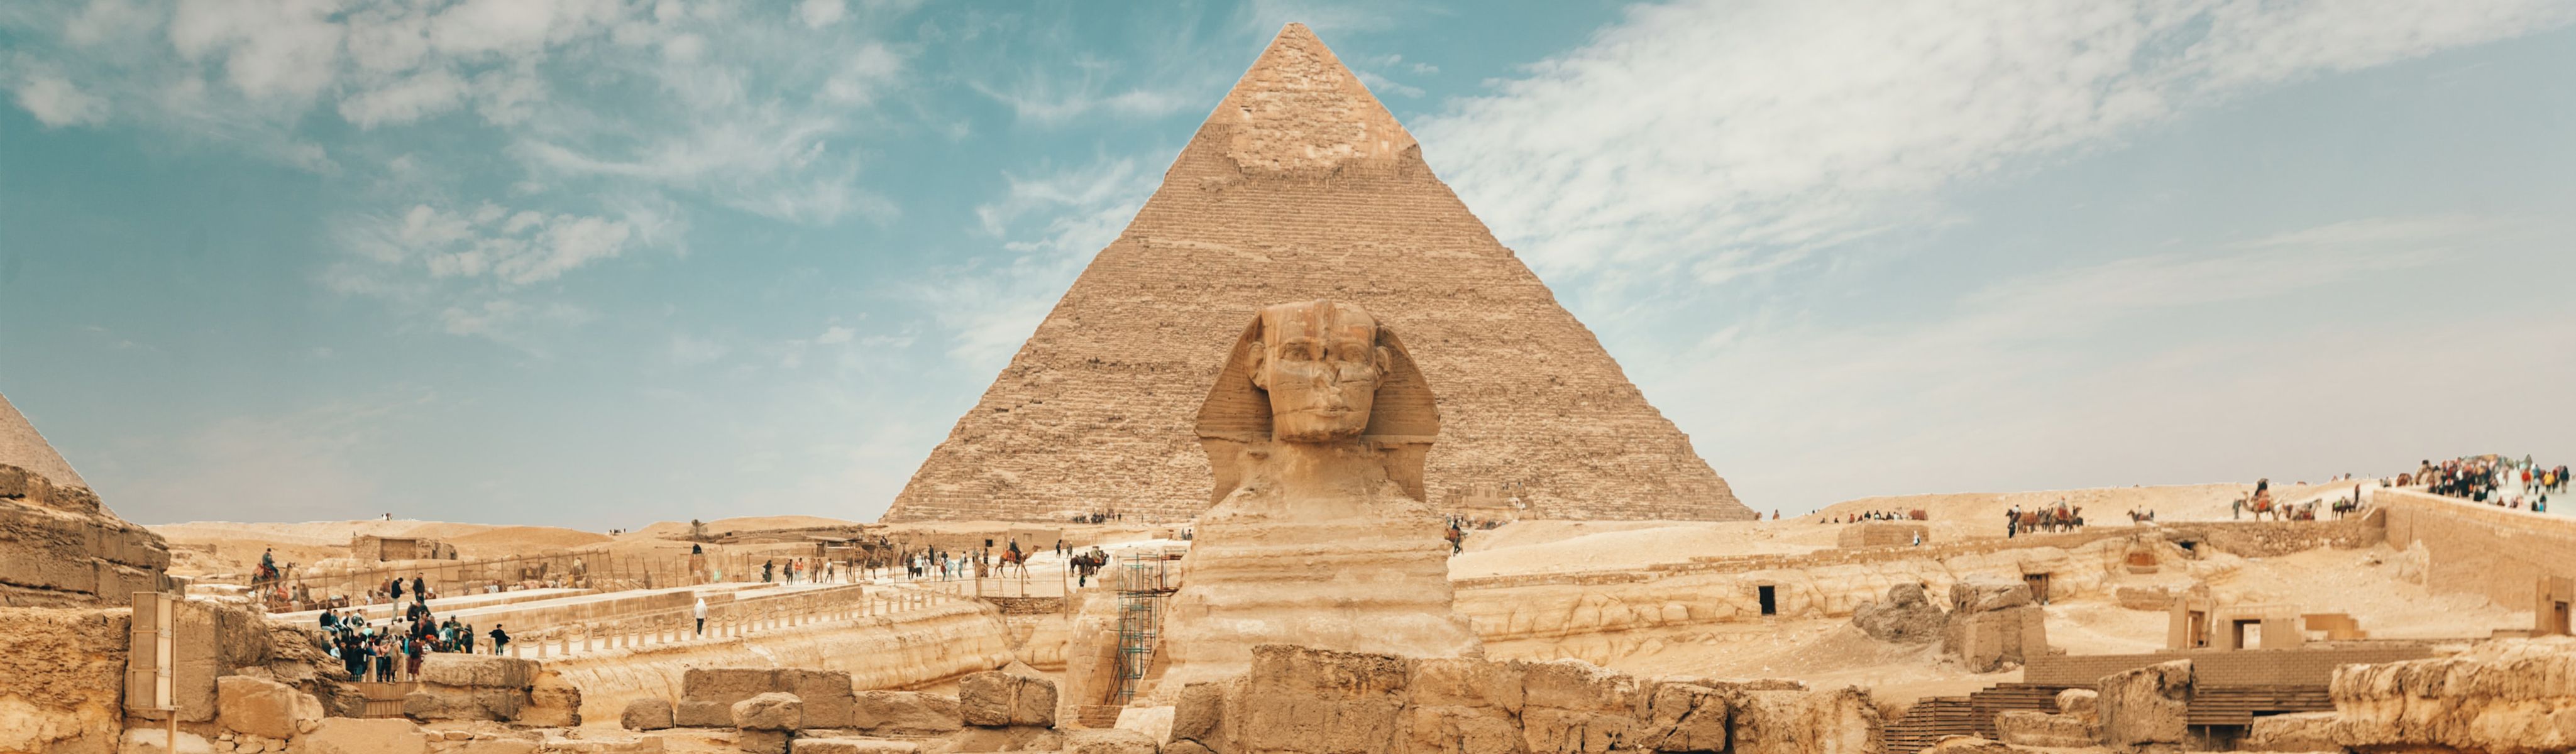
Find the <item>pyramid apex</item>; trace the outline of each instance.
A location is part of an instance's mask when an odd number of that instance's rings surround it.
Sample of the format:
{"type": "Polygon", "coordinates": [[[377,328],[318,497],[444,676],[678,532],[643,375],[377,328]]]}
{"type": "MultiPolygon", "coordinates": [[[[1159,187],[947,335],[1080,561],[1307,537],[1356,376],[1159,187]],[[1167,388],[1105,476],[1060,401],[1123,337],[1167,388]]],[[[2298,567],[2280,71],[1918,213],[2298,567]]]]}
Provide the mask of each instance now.
{"type": "Polygon", "coordinates": [[[0,396],[0,463],[20,467],[44,476],[56,485],[87,487],[86,483],[15,407],[4,396],[0,396]]]}
{"type": "Polygon", "coordinates": [[[1328,172],[1352,162],[1394,163],[1417,149],[1415,140],[1354,73],[1303,23],[1288,22],[1214,110],[1201,128],[1201,138],[1215,137],[1232,160],[1249,172],[1328,172]]]}

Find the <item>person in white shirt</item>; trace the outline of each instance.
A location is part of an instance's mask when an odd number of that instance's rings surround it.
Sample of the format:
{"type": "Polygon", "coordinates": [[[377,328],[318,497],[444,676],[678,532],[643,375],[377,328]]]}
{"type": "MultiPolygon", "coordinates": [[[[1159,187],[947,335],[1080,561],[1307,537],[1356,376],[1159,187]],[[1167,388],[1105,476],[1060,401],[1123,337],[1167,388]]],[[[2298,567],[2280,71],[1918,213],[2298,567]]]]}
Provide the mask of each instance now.
{"type": "Polygon", "coordinates": [[[696,624],[697,635],[703,635],[705,622],[708,615],[708,607],[703,597],[698,597],[693,608],[696,624]]]}

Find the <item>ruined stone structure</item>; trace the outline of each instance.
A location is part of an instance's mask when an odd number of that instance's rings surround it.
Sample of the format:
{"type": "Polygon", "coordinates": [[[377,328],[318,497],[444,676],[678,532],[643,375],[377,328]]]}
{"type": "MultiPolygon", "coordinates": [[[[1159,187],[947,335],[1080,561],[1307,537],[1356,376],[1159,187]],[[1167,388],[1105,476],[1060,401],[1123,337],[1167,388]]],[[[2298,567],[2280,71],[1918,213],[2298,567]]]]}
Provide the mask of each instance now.
{"type": "Polygon", "coordinates": [[[1753,517],[1674,425],[1650,405],[1598,342],[1432,173],[1412,137],[1310,31],[1294,23],[1285,28],[1205,122],[1132,223],[1096,258],[894,501],[884,520],[1049,519],[1067,511],[1115,509],[1131,519],[1183,520],[1209,507],[1210,470],[1191,430],[1194,412],[1241,322],[1261,305],[1325,296],[1400,316],[1407,339],[1426,350],[1418,367],[1443,393],[1437,405],[1441,434],[1418,484],[1442,510],[1474,506],[1453,492],[1509,486],[1534,518],[1741,520],[1753,517]]]}
{"type": "Polygon", "coordinates": [[[1238,338],[1200,413],[1197,430],[1217,482],[1213,496],[1222,501],[1197,519],[1186,583],[1173,598],[1160,650],[1168,658],[1163,687],[1243,673],[1257,644],[1282,643],[1420,657],[1453,657],[1481,652],[1468,623],[1453,613],[1442,519],[1423,502],[1422,463],[1440,429],[1433,393],[1394,330],[1357,306],[1331,300],[1268,306],[1238,338]]]}
{"type": "Polygon", "coordinates": [[[170,584],[165,574],[171,557],[163,538],[116,516],[12,405],[0,397],[0,606],[125,605],[135,591],[164,591],[170,584]]]}

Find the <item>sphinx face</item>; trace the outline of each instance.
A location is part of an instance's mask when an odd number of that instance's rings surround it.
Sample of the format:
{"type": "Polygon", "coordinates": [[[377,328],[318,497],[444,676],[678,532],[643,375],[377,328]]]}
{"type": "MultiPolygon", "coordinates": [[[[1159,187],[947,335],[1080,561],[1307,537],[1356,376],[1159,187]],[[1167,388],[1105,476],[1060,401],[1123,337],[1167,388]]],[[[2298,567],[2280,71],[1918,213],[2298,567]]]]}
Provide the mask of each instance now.
{"type": "Polygon", "coordinates": [[[1318,442],[1357,438],[1368,424],[1376,391],[1389,362],[1389,353],[1377,345],[1378,327],[1373,317],[1356,306],[1327,302],[1311,302],[1268,307],[1262,311],[1263,341],[1255,350],[1263,360],[1252,369],[1255,385],[1266,389],[1272,412],[1274,439],[1293,442],[1318,442]]]}

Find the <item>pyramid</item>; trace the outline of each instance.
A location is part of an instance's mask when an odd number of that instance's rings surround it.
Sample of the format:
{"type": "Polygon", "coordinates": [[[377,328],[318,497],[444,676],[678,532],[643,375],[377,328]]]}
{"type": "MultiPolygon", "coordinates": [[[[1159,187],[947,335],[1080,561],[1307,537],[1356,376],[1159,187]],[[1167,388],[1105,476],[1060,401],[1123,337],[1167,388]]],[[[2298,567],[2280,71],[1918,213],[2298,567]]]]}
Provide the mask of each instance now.
{"type": "Polygon", "coordinates": [[[44,476],[55,485],[87,487],[86,483],[15,407],[0,395],[0,464],[17,466],[44,476]]]}
{"type": "Polygon", "coordinates": [[[1539,518],[1737,520],[1755,518],[1670,421],[1649,404],[1595,338],[1428,168],[1414,139],[1307,27],[1287,25],[1203,124],[1126,230],[1093,260],[979,400],[937,446],[891,505],[883,520],[1060,520],[1071,512],[1113,509],[1131,519],[1184,521],[1209,507],[1212,476],[1192,423],[1233,340],[1259,306],[1326,297],[1358,304],[1401,331],[1438,399],[1441,433],[1426,463],[1426,490],[1436,508],[1490,510],[1514,498],[1539,518]]]}

